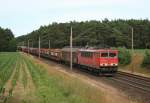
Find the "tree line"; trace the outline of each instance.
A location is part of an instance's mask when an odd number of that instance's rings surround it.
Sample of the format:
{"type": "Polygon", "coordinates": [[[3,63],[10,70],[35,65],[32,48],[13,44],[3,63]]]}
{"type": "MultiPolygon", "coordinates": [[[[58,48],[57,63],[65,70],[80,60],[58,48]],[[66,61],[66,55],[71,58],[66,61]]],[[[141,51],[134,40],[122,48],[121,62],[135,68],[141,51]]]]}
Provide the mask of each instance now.
{"type": "Polygon", "coordinates": [[[32,31],[32,32],[22,36],[18,37],[17,40],[18,45],[23,45],[27,46],[28,42],[29,39],[30,41],[30,46],[34,47],[38,47],[38,39],[40,35],[41,41],[41,47],[46,48],[48,48],[49,43],[49,39],[52,42],[50,43],[52,48],[61,48],[69,45],[70,31],[71,25],[73,29],[73,45],[76,46],[86,46],[87,44],[91,46],[102,46],[106,45],[112,47],[120,47],[131,48],[131,35],[132,31],[131,28],[133,28],[134,32],[134,48],[142,49],[149,48],[150,48],[150,22],[148,19],[142,20],[136,20],[132,19],[128,20],[124,20],[120,19],[116,20],[111,20],[105,19],[101,21],[94,21],[96,20],[82,22],[78,22],[74,21],[67,23],[57,23],[55,22],[46,26],[42,26],[37,30],[32,31]]]}
{"type": "Polygon", "coordinates": [[[9,51],[16,51],[16,41],[14,35],[10,29],[4,29],[0,27],[0,52],[9,51]]]}

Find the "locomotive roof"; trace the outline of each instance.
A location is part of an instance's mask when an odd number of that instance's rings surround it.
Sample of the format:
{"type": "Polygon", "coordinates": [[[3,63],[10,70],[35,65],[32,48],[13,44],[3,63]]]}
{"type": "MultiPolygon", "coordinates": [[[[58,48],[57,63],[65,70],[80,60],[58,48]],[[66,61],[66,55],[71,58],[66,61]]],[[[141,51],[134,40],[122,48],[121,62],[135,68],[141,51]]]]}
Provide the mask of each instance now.
{"type": "Polygon", "coordinates": [[[79,49],[79,51],[92,52],[98,52],[111,51],[115,51],[115,52],[119,50],[106,49],[79,49]]]}

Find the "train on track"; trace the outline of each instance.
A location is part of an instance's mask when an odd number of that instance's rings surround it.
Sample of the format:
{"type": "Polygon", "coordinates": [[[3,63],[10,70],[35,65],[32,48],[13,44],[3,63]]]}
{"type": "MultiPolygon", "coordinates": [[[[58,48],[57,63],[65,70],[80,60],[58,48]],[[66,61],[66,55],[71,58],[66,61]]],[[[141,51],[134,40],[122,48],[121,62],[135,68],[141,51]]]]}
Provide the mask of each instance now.
{"type": "MultiPolygon", "coordinates": [[[[101,49],[83,48],[72,48],[72,59],[73,65],[79,66],[79,67],[88,69],[89,70],[92,72],[99,74],[115,74],[117,72],[118,66],[118,50],[113,50],[108,48],[106,49],[101,49]]],[[[23,52],[29,53],[33,55],[39,55],[39,51],[41,56],[42,57],[49,58],[49,59],[57,61],[62,63],[69,64],[71,59],[70,56],[70,48],[65,47],[61,49],[49,49],[41,48],[40,50],[37,48],[30,48],[23,46],[19,46],[18,49],[23,52]]]]}

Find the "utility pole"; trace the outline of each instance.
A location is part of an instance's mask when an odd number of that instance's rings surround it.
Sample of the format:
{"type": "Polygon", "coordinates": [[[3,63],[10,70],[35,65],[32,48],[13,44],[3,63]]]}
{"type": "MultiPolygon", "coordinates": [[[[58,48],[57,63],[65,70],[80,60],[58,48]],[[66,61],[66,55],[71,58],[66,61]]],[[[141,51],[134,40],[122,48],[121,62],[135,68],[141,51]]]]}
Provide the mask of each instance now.
{"type": "Polygon", "coordinates": [[[29,39],[28,41],[28,55],[29,53],[29,39]]]}
{"type": "Polygon", "coordinates": [[[71,26],[71,30],[70,41],[70,68],[72,71],[72,28],[71,26]]]}
{"type": "MultiPolygon", "coordinates": [[[[134,58],[134,31],[133,27],[131,28],[132,32],[132,55],[134,58]]],[[[132,73],[134,73],[134,65],[132,63],[132,73]]]]}
{"type": "Polygon", "coordinates": [[[133,39],[134,35],[134,30],[132,26],[132,53],[134,50],[134,43],[133,39]]]}
{"type": "Polygon", "coordinates": [[[50,39],[49,41],[49,50],[50,48],[50,39]]]}
{"type": "Polygon", "coordinates": [[[40,35],[39,37],[39,59],[40,57],[40,35]]]}

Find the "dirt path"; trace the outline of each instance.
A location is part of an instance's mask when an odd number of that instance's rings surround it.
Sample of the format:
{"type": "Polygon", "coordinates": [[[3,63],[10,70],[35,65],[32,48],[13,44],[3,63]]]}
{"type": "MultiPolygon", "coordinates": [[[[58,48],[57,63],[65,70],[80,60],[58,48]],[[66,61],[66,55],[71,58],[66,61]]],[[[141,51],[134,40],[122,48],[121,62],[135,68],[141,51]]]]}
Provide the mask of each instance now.
{"type": "MultiPolygon", "coordinates": [[[[19,66],[20,71],[18,75],[19,75],[18,82],[17,80],[17,85],[14,87],[13,94],[12,98],[10,98],[9,103],[25,103],[23,102],[28,103],[37,103],[33,101],[37,99],[35,99],[35,93],[34,95],[35,89],[35,87],[33,83],[31,75],[29,71],[25,62],[24,61],[23,59],[21,62],[20,68],[19,66]],[[26,86],[24,86],[23,81],[24,80],[26,80],[26,84],[27,82],[26,86]],[[25,77],[24,75],[26,75],[26,79],[25,77]],[[24,68],[24,72],[23,70],[24,68]]],[[[10,81],[11,83],[11,80],[10,81]]]]}
{"type": "Polygon", "coordinates": [[[19,61],[20,63],[19,68],[18,66],[19,70],[19,74],[17,75],[19,75],[16,86],[14,87],[13,92],[13,97],[11,99],[11,103],[21,103],[21,98],[22,100],[21,96],[22,98],[25,92],[24,93],[24,88],[22,82],[21,84],[22,74],[22,68],[23,66],[21,61],[19,61]]]}
{"type": "Polygon", "coordinates": [[[25,89],[25,90],[27,94],[26,93],[26,98],[28,98],[29,103],[31,100],[31,103],[33,103],[34,100],[36,100],[36,98],[34,94],[34,93],[36,89],[36,88],[32,80],[31,74],[30,73],[28,69],[26,64],[25,63],[24,61],[24,68],[27,75],[27,85],[25,89]]]}
{"type": "MultiPolygon", "coordinates": [[[[52,71],[56,72],[60,71],[59,72],[63,73],[68,76],[69,79],[71,77],[76,78],[86,83],[87,83],[87,84],[99,89],[101,93],[102,92],[103,92],[104,98],[104,103],[138,103],[137,101],[133,101],[127,96],[123,93],[121,92],[117,89],[109,85],[107,85],[101,82],[95,81],[97,80],[92,79],[85,75],[80,74],[75,72],[69,71],[69,69],[66,69],[67,67],[64,68],[63,66],[56,64],[58,63],[47,62],[46,60],[42,59],[40,59],[40,60],[35,57],[35,61],[39,64],[41,64],[46,67],[49,72],[53,72],[52,71]]],[[[32,58],[34,58],[33,56],[32,58]]]]}

